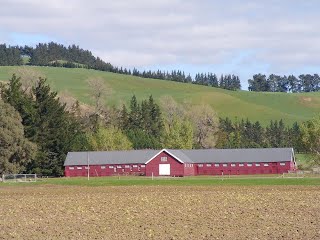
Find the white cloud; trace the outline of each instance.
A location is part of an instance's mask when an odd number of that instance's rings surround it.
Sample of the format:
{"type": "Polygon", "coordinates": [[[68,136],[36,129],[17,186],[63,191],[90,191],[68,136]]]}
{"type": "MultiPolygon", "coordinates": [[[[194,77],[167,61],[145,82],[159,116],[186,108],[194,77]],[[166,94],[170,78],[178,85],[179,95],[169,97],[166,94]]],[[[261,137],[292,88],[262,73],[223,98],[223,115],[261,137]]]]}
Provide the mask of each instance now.
{"type": "Polygon", "coordinates": [[[100,55],[103,59],[116,65],[133,66],[188,64],[222,64],[234,57],[238,52],[251,50],[255,52],[238,66],[250,67],[254,61],[259,61],[263,64],[268,64],[271,69],[287,69],[301,67],[308,65],[319,66],[320,40],[320,18],[317,10],[320,6],[319,1],[311,0],[305,2],[297,0],[284,0],[280,2],[275,0],[253,1],[228,0],[224,1],[168,0],[123,0],[113,1],[93,0],[89,1],[81,0],[58,0],[54,1],[32,0],[3,0],[0,9],[0,32],[17,32],[51,36],[55,39],[62,39],[67,43],[75,43],[100,55]]]}

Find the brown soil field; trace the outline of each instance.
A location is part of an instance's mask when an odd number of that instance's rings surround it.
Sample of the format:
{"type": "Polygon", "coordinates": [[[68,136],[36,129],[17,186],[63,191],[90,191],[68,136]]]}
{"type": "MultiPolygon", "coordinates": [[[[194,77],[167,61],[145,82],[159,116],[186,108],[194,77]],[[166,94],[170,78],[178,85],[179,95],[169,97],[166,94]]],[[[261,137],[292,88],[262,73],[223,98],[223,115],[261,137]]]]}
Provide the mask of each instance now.
{"type": "Polygon", "coordinates": [[[107,187],[55,186],[42,185],[37,186],[9,186],[0,188],[0,239],[320,239],[320,188],[308,186],[263,186],[212,186],[208,187],[182,186],[151,186],[107,187]]]}

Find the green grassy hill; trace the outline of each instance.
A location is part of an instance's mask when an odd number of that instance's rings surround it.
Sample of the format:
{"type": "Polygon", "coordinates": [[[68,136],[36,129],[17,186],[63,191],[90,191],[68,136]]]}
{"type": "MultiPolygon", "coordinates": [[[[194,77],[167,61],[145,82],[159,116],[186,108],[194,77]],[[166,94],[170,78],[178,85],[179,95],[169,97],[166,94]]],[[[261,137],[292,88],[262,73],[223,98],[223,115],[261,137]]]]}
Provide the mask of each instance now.
{"type": "MultiPolygon", "coordinates": [[[[263,124],[267,124],[271,120],[284,119],[286,124],[291,124],[296,121],[300,122],[311,118],[320,112],[320,93],[305,93],[297,94],[275,93],[263,93],[243,91],[231,91],[209,87],[160,80],[146,79],[138,77],[117,74],[92,70],[45,67],[30,67],[31,68],[47,77],[53,89],[59,91],[66,91],[82,102],[90,104],[92,101],[86,80],[90,78],[101,77],[113,90],[112,95],[106,100],[106,104],[111,105],[119,105],[123,103],[128,103],[134,93],[138,99],[147,98],[151,93],[156,100],[165,95],[169,95],[176,99],[177,102],[195,105],[204,103],[210,104],[221,117],[239,118],[248,118],[251,120],[258,120],[263,124]]],[[[4,81],[8,80],[18,67],[0,67],[0,81],[4,81]]]]}

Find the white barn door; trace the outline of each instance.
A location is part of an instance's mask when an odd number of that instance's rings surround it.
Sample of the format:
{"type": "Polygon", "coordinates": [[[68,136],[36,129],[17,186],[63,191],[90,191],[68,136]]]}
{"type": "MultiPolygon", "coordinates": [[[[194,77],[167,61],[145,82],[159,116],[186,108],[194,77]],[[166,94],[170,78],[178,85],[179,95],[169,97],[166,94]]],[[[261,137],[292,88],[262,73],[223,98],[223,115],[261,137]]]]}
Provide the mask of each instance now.
{"type": "Polygon", "coordinates": [[[170,164],[159,164],[159,173],[160,177],[162,175],[170,175],[170,164]]]}

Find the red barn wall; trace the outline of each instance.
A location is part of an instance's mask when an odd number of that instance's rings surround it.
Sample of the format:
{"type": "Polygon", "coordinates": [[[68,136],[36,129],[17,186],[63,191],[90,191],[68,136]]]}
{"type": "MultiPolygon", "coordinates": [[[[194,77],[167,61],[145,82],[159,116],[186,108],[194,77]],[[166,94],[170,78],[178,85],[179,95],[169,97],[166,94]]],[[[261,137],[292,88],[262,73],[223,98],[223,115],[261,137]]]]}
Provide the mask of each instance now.
{"type": "Polygon", "coordinates": [[[204,163],[196,164],[196,169],[197,175],[231,175],[264,174],[280,174],[288,172],[293,170],[291,162],[274,162],[272,163],[252,163],[252,166],[248,165],[248,163],[242,163],[244,166],[240,166],[241,163],[228,163],[224,167],[223,163],[219,163],[219,166],[214,165],[217,163],[204,163]],[[269,164],[266,167],[265,164],[269,164]],[[260,164],[260,166],[255,165],[260,164]]]}
{"type": "Polygon", "coordinates": [[[184,176],[192,176],[196,175],[195,168],[196,168],[196,164],[192,163],[185,163],[184,166],[184,176]]]}
{"type": "Polygon", "coordinates": [[[178,161],[173,157],[164,151],[162,152],[149,162],[146,165],[146,176],[152,176],[152,172],[153,174],[153,176],[159,176],[159,164],[170,164],[170,176],[184,176],[184,164],[178,161]],[[165,162],[161,162],[161,157],[167,157],[167,161],[165,162]]]}
{"type": "MultiPolygon", "coordinates": [[[[105,176],[120,175],[145,175],[145,169],[146,169],[144,164],[107,164],[105,165],[90,165],[90,170],[89,172],[91,177],[105,176]]],[[[83,166],[66,166],[65,169],[65,176],[68,177],[78,177],[82,176],[83,177],[87,176],[88,172],[87,169],[87,165],[83,166]]]]}

